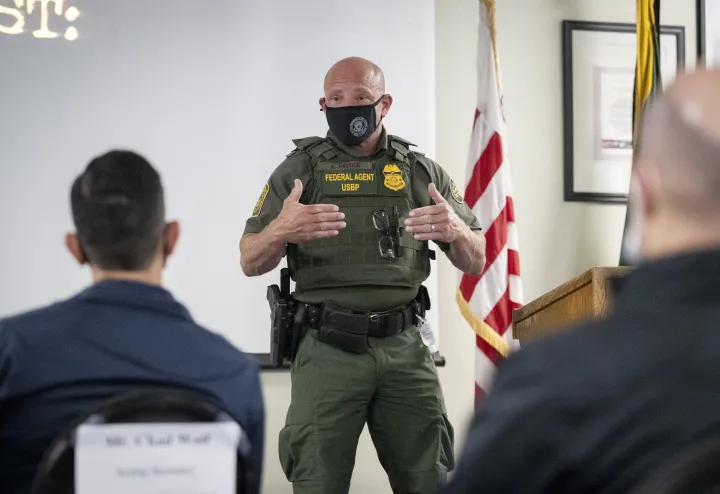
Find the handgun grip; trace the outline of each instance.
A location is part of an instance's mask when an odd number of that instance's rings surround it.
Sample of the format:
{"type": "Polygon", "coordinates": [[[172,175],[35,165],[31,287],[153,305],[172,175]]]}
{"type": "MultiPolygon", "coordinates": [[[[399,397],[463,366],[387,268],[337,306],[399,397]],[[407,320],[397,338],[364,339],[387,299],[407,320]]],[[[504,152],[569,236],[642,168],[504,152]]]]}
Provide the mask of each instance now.
{"type": "Polygon", "coordinates": [[[271,308],[275,306],[281,298],[281,293],[278,285],[273,285],[269,286],[268,285],[266,298],[271,308]]]}

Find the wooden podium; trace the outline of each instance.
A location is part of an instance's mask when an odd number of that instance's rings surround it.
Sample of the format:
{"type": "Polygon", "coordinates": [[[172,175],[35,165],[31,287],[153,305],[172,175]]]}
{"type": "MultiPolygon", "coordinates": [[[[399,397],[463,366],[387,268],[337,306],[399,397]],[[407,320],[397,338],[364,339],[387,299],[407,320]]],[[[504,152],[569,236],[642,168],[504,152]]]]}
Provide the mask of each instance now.
{"type": "Polygon", "coordinates": [[[569,325],[587,320],[601,317],[610,309],[612,302],[613,287],[622,276],[627,273],[628,268],[614,267],[606,268],[593,268],[545,294],[521,308],[513,311],[513,335],[521,344],[540,337],[560,331],[569,325]]]}

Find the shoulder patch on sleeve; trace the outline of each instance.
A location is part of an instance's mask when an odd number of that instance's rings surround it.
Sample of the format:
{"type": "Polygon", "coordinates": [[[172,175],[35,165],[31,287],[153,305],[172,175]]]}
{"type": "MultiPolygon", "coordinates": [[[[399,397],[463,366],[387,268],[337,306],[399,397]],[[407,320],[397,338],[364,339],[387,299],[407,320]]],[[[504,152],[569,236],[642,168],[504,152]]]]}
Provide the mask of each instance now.
{"type": "Polygon", "coordinates": [[[463,198],[459,190],[452,179],[450,181],[450,192],[453,198],[458,204],[462,204],[464,199],[463,198]]]}
{"type": "Polygon", "coordinates": [[[263,206],[265,200],[268,194],[270,189],[269,182],[267,182],[264,186],[261,193],[260,197],[257,201],[252,213],[252,218],[259,216],[263,206]]]}

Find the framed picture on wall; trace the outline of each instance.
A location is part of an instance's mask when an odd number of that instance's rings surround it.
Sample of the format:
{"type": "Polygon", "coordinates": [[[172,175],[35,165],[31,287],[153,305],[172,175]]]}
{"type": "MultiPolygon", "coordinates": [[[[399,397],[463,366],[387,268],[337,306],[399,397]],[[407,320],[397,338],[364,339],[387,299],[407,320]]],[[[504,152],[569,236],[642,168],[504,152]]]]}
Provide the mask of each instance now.
{"type": "Polygon", "coordinates": [[[697,0],[697,49],[698,63],[710,67],[720,67],[720,0],[697,0]]]}
{"type": "MultiPolygon", "coordinates": [[[[637,48],[636,39],[636,28],[634,24],[575,21],[563,21],[563,77],[564,201],[611,203],[626,203],[632,164],[632,129],[633,95],[637,48]]],[[[660,40],[662,84],[669,84],[685,66],[685,32],[683,27],[662,26],[660,40]]]]}

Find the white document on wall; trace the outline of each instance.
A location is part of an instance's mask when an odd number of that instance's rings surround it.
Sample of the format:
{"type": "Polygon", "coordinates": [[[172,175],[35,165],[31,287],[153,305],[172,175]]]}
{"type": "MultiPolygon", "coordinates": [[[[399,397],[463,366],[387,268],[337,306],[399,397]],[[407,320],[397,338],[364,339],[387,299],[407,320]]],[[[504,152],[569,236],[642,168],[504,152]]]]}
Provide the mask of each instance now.
{"type": "Polygon", "coordinates": [[[242,432],[237,424],[230,422],[217,423],[133,424],[82,425],[78,428],[75,459],[75,493],[80,494],[236,494],[236,482],[237,448],[242,432]]]}

